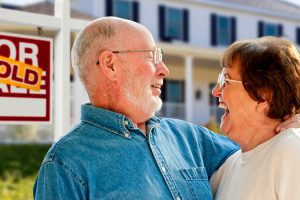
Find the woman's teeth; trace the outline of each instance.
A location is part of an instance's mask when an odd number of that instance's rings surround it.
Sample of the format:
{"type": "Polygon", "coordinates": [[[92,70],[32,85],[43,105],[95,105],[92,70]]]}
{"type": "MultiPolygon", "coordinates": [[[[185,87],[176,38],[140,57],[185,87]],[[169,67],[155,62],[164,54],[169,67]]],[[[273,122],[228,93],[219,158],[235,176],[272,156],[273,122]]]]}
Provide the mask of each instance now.
{"type": "Polygon", "coordinates": [[[220,105],[219,103],[219,108],[225,109],[224,110],[226,115],[227,114],[229,113],[229,110],[225,104],[221,103],[220,105]]]}

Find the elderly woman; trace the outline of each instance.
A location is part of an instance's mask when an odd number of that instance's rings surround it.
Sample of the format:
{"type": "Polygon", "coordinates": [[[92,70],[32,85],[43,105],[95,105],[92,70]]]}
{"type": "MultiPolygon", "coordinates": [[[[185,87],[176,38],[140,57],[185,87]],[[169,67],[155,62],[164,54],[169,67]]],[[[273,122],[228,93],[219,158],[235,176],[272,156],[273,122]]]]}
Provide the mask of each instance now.
{"type": "Polygon", "coordinates": [[[221,60],[222,72],[219,76],[217,85],[212,92],[219,100],[219,106],[225,110],[225,114],[222,116],[220,128],[223,133],[240,145],[241,149],[230,157],[212,177],[211,182],[215,199],[237,199],[241,200],[274,199],[300,199],[300,129],[289,128],[277,134],[275,130],[276,126],[283,121],[286,116],[292,116],[299,112],[300,106],[300,61],[298,52],[291,42],[285,39],[272,37],[264,37],[262,38],[235,42],[226,50],[221,60]]]}

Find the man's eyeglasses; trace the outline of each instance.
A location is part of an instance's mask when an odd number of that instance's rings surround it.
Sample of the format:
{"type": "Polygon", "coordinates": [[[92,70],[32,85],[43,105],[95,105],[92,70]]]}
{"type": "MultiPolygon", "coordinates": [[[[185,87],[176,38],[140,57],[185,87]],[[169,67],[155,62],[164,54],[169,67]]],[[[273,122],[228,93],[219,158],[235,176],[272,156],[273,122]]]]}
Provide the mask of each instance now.
{"type": "Polygon", "coordinates": [[[217,85],[220,87],[218,88],[223,88],[227,82],[229,82],[243,84],[242,81],[234,80],[225,78],[224,72],[224,68],[222,71],[218,76],[217,85]]]}
{"type": "MultiPolygon", "coordinates": [[[[140,52],[152,52],[153,54],[153,62],[156,66],[157,65],[161,62],[162,62],[163,54],[163,52],[161,48],[156,48],[153,50],[136,50],[120,51],[111,51],[111,52],[116,54],[125,53],[140,52]]],[[[99,62],[98,60],[96,64],[99,64],[99,62]]]]}

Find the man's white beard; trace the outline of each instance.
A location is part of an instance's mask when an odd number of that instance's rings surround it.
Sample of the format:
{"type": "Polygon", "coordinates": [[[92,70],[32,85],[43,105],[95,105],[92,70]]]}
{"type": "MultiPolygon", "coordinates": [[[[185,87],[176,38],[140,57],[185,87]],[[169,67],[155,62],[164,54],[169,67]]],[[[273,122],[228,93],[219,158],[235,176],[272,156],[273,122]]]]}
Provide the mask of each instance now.
{"type": "Polygon", "coordinates": [[[133,106],[145,114],[152,116],[154,115],[156,111],[160,110],[162,106],[162,100],[157,96],[153,96],[151,90],[143,88],[141,88],[145,85],[141,83],[137,84],[130,80],[129,80],[125,86],[125,92],[127,99],[131,102],[133,106]]]}

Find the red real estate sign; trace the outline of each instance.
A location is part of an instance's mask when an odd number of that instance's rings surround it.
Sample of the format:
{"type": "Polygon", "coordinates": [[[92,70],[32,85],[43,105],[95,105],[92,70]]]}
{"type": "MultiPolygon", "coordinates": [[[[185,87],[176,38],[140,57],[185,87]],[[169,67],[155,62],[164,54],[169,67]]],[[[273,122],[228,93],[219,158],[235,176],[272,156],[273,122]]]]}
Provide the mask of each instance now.
{"type": "Polygon", "coordinates": [[[52,66],[52,39],[41,37],[20,35],[0,32],[0,123],[29,123],[34,122],[47,123],[51,123],[51,80],[52,74],[51,70],[52,66]]]}

